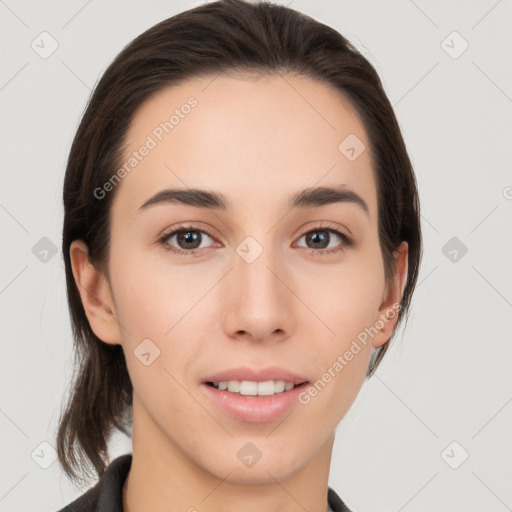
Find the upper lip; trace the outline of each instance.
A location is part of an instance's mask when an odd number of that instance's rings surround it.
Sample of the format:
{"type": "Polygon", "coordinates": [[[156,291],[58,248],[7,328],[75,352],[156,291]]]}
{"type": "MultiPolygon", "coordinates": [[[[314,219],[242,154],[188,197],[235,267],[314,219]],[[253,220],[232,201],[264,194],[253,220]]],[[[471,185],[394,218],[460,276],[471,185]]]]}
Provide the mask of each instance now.
{"type": "Polygon", "coordinates": [[[251,381],[262,382],[270,380],[292,382],[297,385],[308,382],[307,378],[297,374],[287,369],[275,366],[271,366],[258,369],[257,368],[243,367],[228,369],[209,375],[202,380],[203,383],[211,382],[234,381],[251,381]]]}

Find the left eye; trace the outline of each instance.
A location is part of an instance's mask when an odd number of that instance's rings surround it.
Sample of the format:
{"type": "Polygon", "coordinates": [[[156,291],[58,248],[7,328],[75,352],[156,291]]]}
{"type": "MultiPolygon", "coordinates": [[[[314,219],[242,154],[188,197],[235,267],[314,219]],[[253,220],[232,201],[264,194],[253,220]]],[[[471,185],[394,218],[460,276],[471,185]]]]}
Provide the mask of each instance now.
{"type": "Polygon", "coordinates": [[[299,240],[305,237],[306,239],[306,248],[317,250],[321,252],[327,249],[331,249],[333,247],[337,247],[341,241],[348,244],[348,240],[347,236],[337,230],[324,228],[322,229],[317,229],[308,232],[301,236],[299,240]],[[330,247],[329,245],[333,240],[333,234],[334,236],[334,242],[337,237],[339,242],[330,247]],[[307,245],[308,243],[310,244],[317,245],[312,247],[307,245]]]}

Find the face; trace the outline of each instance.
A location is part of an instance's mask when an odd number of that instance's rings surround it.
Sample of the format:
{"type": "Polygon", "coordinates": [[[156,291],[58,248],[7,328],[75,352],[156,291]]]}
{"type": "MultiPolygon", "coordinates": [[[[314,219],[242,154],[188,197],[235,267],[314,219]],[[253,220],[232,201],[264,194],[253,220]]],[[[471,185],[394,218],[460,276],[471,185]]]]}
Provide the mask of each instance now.
{"type": "Polygon", "coordinates": [[[90,317],[92,328],[104,342],[122,344],[134,389],[134,441],[168,453],[177,453],[192,466],[234,482],[263,483],[292,476],[332,446],[334,430],[352,404],[364,380],[371,351],[386,342],[394,328],[402,283],[387,285],[378,236],[377,196],[368,139],[362,125],[345,97],[322,83],[289,75],[247,79],[227,77],[195,79],[155,94],[138,110],[129,129],[124,163],[111,212],[111,239],[108,292],[102,298],[109,303],[115,322],[90,317]],[[161,196],[156,195],[168,189],[184,189],[188,194],[161,196]],[[228,391],[213,388],[211,382],[231,381],[228,391]],[[236,393],[242,380],[240,392],[271,394],[256,396],[236,393]],[[332,192],[313,191],[319,187],[333,188],[332,192]],[[215,196],[190,192],[197,188],[215,196]]]}

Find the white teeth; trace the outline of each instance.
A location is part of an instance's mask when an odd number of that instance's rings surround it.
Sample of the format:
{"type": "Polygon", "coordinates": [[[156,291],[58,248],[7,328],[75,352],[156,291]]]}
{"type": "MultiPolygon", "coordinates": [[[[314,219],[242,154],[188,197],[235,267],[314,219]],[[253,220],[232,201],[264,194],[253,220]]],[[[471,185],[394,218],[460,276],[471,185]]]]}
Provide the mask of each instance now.
{"type": "Polygon", "coordinates": [[[285,381],[275,381],[274,384],[274,389],[275,393],[279,393],[285,391],[286,383],[285,381]]]}
{"type": "Polygon", "coordinates": [[[229,381],[227,387],[228,391],[233,392],[239,392],[240,390],[241,385],[240,381],[229,381]]]}
{"type": "Polygon", "coordinates": [[[214,387],[220,390],[227,390],[233,393],[239,393],[240,395],[261,396],[272,396],[272,395],[293,389],[295,386],[293,382],[277,381],[268,380],[270,381],[259,382],[253,381],[229,381],[213,382],[214,387]]]}
{"type": "Polygon", "coordinates": [[[258,393],[258,384],[257,382],[247,381],[241,381],[239,391],[241,395],[257,395],[258,393]]]}

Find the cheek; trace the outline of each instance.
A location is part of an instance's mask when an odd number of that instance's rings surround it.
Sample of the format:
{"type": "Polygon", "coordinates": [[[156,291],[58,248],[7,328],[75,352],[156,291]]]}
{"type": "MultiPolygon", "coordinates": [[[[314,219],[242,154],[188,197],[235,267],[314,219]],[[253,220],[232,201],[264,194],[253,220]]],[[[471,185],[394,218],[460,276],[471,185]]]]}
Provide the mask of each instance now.
{"type": "Polygon", "coordinates": [[[112,268],[112,279],[115,284],[115,309],[121,332],[126,360],[135,388],[141,393],[151,397],[153,389],[168,387],[168,392],[177,391],[169,372],[182,382],[186,376],[193,373],[195,357],[201,349],[200,343],[209,327],[207,319],[218,318],[213,312],[216,303],[208,292],[219,279],[212,270],[198,266],[172,264],[165,261],[165,251],[152,250],[148,253],[126,250],[122,259],[113,244],[112,249],[113,260],[119,263],[112,268]],[[156,359],[145,367],[140,354],[149,352],[151,360],[156,359]]]}
{"type": "Polygon", "coordinates": [[[360,255],[336,269],[334,266],[318,270],[310,277],[303,293],[309,288],[306,298],[311,309],[321,318],[331,331],[331,336],[326,337],[329,341],[329,346],[333,346],[332,340],[334,336],[338,340],[335,344],[339,349],[366,328],[373,324],[377,320],[385,286],[382,262],[377,257],[360,255]]]}
{"type": "MultiPolygon", "coordinates": [[[[174,327],[179,328],[181,319],[190,314],[211,285],[214,276],[202,275],[200,270],[191,272],[191,266],[187,267],[166,263],[164,250],[152,248],[146,253],[137,249],[123,251],[122,257],[113,245],[111,254],[112,260],[118,263],[112,267],[112,279],[115,284],[115,305],[119,321],[126,323],[125,327],[134,336],[153,337],[163,341],[172,334],[174,327]],[[190,285],[193,277],[193,286],[190,285]]],[[[121,241],[116,246],[121,247],[121,241]]],[[[123,337],[128,334],[124,332],[123,337]]]]}
{"type": "MultiPolygon", "coordinates": [[[[384,275],[382,263],[377,257],[369,256],[365,261],[363,254],[355,264],[340,266],[336,273],[331,266],[324,276],[317,274],[308,283],[322,283],[321,288],[310,288],[317,291],[308,293],[308,304],[322,321],[321,328],[327,335],[315,337],[314,359],[318,382],[316,393],[323,395],[319,400],[324,407],[332,408],[340,414],[348,409],[356,396],[365,377],[371,353],[372,329],[376,322],[384,288],[384,275]],[[323,388],[329,388],[328,392],[323,392],[323,388]]],[[[305,346],[304,350],[312,350],[305,346]]],[[[305,324],[304,329],[309,329],[305,324]]]]}

